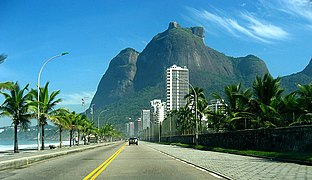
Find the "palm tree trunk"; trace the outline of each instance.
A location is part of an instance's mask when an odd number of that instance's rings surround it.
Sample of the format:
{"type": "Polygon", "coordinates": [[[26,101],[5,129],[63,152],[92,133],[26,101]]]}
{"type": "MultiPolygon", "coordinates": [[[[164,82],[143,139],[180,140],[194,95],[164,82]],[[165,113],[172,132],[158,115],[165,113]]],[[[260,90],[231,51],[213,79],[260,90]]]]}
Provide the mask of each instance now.
{"type": "Polygon", "coordinates": [[[62,127],[60,127],[59,142],[60,140],[60,148],[62,148],[62,127]]]}
{"type": "Polygon", "coordinates": [[[43,123],[41,129],[42,127],[41,131],[42,129],[42,145],[41,149],[44,150],[44,125],[43,123]]]}
{"type": "Polygon", "coordinates": [[[73,132],[74,131],[70,130],[70,147],[72,146],[72,142],[73,136],[72,138],[73,134],[73,132]]]}
{"type": "Polygon", "coordinates": [[[18,126],[17,124],[14,124],[14,153],[19,153],[18,144],[18,130],[17,132],[18,128],[17,130],[18,126]]]}
{"type": "Polygon", "coordinates": [[[84,137],[83,141],[84,139],[84,145],[88,144],[87,143],[87,137],[86,139],[87,135],[85,133],[83,137],[84,137]]]}
{"type": "Polygon", "coordinates": [[[79,147],[80,135],[80,131],[78,131],[78,140],[77,144],[79,147]]]}
{"type": "Polygon", "coordinates": [[[200,131],[201,135],[203,132],[202,123],[202,119],[203,117],[200,112],[199,119],[199,123],[200,131]]]}

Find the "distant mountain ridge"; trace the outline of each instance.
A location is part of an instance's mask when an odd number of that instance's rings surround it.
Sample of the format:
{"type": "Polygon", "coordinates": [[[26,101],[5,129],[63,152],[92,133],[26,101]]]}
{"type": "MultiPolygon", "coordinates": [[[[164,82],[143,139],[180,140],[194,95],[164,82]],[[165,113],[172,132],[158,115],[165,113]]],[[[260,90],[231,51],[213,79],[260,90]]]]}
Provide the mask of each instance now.
{"type": "Polygon", "coordinates": [[[292,74],[287,76],[281,77],[281,86],[286,89],[286,93],[290,93],[296,91],[297,89],[298,84],[310,84],[312,81],[312,59],[311,59],[308,65],[300,72],[292,74]]]}
{"type": "MultiPolygon", "coordinates": [[[[167,30],[154,36],[152,40],[148,43],[144,50],[140,53],[131,48],[124,49],[116,57],[111,60],[109,67],[100,82],[96,93],[91,103],[96,105],[97,114],[102,108],[115,109],[106,113],[106,118],[111,119],[111,123],[120,125],[129,119],[125,117],[130,117],[137,118],[140,114],[140,110],[149,108],[149,101],[156,97],[165,101],[165,83],[166,69],[174,64],[188,67],[190,74],[190,83],[196,86],[203,88],[208,98],[211,92],[223,92],[225,86],[241,82],[246,87],[251,85],[257,75],[262,76],[269,72],[264,61],[254,55],[250,55],[236,58],[228,56],[209,47],[204,44],[205,33],[203,27],[182,28],[177,22],[171,22],[167,30]]],[[[306,76],[306,80],[311,82],[312,72],[312,65],[311,62],[302,73],[298,73],[300,77],[306,76]]],[[[297,80],[295,74],[282,78],[282,82],[290,83],[297,80]]]]}

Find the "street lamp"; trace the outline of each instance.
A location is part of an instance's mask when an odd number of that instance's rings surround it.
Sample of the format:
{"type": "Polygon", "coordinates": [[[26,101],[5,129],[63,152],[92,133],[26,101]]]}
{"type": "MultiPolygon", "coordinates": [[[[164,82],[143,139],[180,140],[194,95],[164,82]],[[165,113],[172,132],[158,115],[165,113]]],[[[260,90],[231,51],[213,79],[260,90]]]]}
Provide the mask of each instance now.
{"type": "Polygon", "coordinates": [[[100,115],[104,112],[110,109],[106,109],[104,110],[103,110],[99,113],[98,118],[98,127],[99,129],[99,125],[100,115]]]}
{"type": "Polygon", "coordinates": [[[38,143],[37,141],[38,145],[38,150],[40,150],[40,99],[39,101],[40,97],[40,79],[42,71],[46,64],[52,60],[58,57],[63,56],[69,53],[67,52],[63,52],[63,53],[56,55],[47,60],[43,65],[40,70],[38,76],[38,82],[37,86],[38,84],[37,91],[38,91],[37,94],[38,105],[37,106],[38,110],[37,114],[38,122],[38,138],[37,136],[38,143]]]}
{"type": "Polygon", "coordinates": [[[82,100],[82,105],[84,108],[84,114],[87,115],[86,110],[86,106],[85,108],[86,102],[85,103],[86,99],[90,98],[88,97],[83,97],[82,100]]]}
{"type": "Polygon", "coordinates": [[[192,89],[194,93],[195,97],[194,96],[195,100],[195,124],[196,126],[195,129],[196,127],[195,132],[195,142],[197,146],[198,144],[198,129],[197,114],[197,94],[192,84],[187,81],[183,80],[184,79],[180,79],[177,77],[172,77],[174,78],[180,81],[180,80],[187,83],[192,89]]]}

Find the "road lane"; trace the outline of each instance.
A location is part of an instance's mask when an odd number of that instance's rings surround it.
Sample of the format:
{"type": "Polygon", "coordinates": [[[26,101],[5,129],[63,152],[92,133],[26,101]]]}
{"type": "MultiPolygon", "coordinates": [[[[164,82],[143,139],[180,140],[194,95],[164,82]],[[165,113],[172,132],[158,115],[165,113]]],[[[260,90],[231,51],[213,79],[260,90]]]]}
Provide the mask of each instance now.
{"type": "Polygon", "coordinates": [[[137,145],[126,146],[116,159],[98,176],[98,179],[140,179],[144,180],[146,179],[150,180],[157,179],[185,179],[189,180],[194,179],[218,179],[209,173],[205,171],[200,170],[196,168],[176,160],[176,159],[167,156],[147,146],[146,146],[144,142],[140,142],[138,147],[137,145]]]}
{"type": "Polygon", "coordinates": [[[107,159],[122,146],[124,142],[119,143],[101,147],[95,149],[89,150],[82,152],[71,154],[66,155],[40,162],[27,166],[17,169],[12,169],[0,171],[0,179],[11,180],[21,179],[25,180],[44,179],[53,179],[57,180],[64,179],[69,180],[74,179],[72,180],[82,179],[107,159]]]}
{"type": "Polygon", "coordinates": [[[97,175],[96,179],[149,179],[147,180],[157,179],[218,179],[217,178],[204,171],[199,170],[184,163],[180,162],[173,158],[167,156],[145,145],[145,142],[140,142],[139,146],[133,145],[127,145],[123,148],[121,148],[126,142],[121,142],[116,144],[102,147],[86,151],[59,157],[20,168],[11,170],[0,171],[0,179],[10,180],[13,179],[50,179],[64,179],[68,180],[73,179],[83,179],[102,164],[107,160],[110,161],[102,172],[97,175]],[[111,161],[107,159],[114,157],[111,161]]]}

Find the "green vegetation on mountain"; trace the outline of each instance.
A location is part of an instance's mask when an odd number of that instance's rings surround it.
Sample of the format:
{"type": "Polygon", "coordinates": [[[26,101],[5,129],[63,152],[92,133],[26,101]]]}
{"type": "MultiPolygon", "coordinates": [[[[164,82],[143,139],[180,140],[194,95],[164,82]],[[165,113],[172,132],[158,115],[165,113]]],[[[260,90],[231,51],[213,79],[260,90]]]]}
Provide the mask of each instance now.
{"type": "Polygon", "coordinates": [[[303,71],[293,74],[287,76],[281,77],[281,86],[284,88],[286,93],[289,93],[293,92],[297,90],[298,84],[308,84],[312,82],[312,58],[309,63],[303,71]]]}

